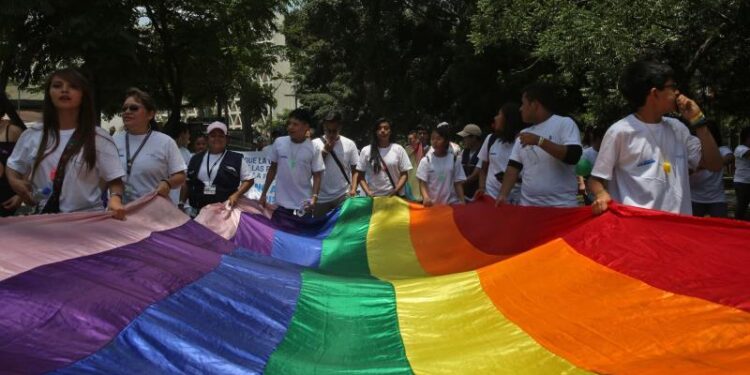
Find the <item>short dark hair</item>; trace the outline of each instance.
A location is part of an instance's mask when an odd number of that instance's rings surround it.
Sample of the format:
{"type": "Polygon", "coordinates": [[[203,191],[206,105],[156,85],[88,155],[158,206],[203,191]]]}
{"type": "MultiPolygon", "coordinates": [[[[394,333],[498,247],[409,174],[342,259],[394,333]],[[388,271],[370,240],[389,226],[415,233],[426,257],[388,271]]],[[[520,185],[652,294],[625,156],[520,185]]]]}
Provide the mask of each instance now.
{"type": "Polygon", "coordinates": [[[639,60],[627,65],[620,76],[619,85],[619,90],[628,103],[630,109],[634,111],[641,107],[645,104],[648,95],[652,88],[663,89],[668,81],[674,78],[674,71],[670,66],[658,62],[646,60],[639,60]]]}
{"type": "Polygon", "coordinates": [[[311,111],[305,108],[298,108],[291,111],[288,116],[288,119],[296,119],[310,126],[314,123],[313,117],[311,111]]]}
{"type": "Polygon", "coordinates": [[[429,129],[423,125],[420,124],[415,127],[415,131],[419,132],[420,131],[425,131],[425,132],[429,131],[429,129]]]}
{"type": "Polygon", "coordinates": [[[152,96],[146,92],[140,89],[135,87],[130,87],[126,92],[125,99],[132,97],[136,99],[141,104],[149,111],[156,111],[156,104],[152,96]]]}
{"type": "Polygon", "coordinates": [[[555,86],[548,82],[538,81],[528,85],[523,88],[522,93],[526,95],[527,100],[540,102],[544,108],[551,112],[555,112],[557,109],[557,103],[555,93],[555,86]]]}
{"type": "Polygon", "coordinates": [[[323,123],[328,122],[332,122],[341,123],[342,119],[342,116],[340,112],[336,111],[331,111],[327,113],[326,114],[322,121],[323,123]]]}

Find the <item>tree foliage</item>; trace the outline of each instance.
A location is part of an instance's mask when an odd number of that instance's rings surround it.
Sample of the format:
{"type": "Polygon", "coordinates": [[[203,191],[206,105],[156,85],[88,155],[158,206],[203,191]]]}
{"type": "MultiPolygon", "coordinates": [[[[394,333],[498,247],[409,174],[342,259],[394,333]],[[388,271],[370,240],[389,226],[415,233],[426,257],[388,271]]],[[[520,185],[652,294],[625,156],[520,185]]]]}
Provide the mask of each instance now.
{"type": "Polygon", "coordinates": [[[518,100],[516,93],[520,80],[498,81],[497,69],[510,69],[518,53],[514,51],[510,53],[491,47],[477,53],[468,38],[475,1],[431,0],[396,1],[392,0],[312,0],[301,2],[286,15],[285,30],[290,57],[298,86],[296,91],[302,103],[313,108],[320,114],[333,108],[341,110],[352,129],[348,132],[363,142],[372,121],[381,116],[390,117],[401,134],[419,124],[433,126],[443,120],[463,124],[468,122],[487,123],[497,110],[499,102],[511,98],[518,100]]]}
{"type": "MultiPolygon", "coordinates": [[[[2,0],[0,31],[3,41],[0,46],[0,83],[4,89],[9,78],[19,82],[22,86],[40,84],[51,71],[63,65],[79,65],[94,82],[98,100],[104,113],[114,114],[120,106],[123,93],[128,86],[139,86],[152,93],[161,108],[170,110],[169,125],[180,121],[180,110],[186,101],[192,106],[217,106],[220,113],[227,102],[246,86],[253,88],[262,74],[268,74],[280,51],[269,43],[273,31],[276,14],[285,2],[273,0],[122,0],[108,1],[86,0],[71,1],[53,0],[2,0]]],[[[268,96],[251,97],[264,103],[245,103],[252,108],[268,102],[268,96]]]]}
{"type": "Polygon", "coordinates": [[[372,119],[382,115],[394,118],[401,131],[420,123],[432,125],[441,119],[456,123],[476,122],[483,126],[505,100],[518,101],[521,87],[539,78],[559,84],[562,110],[588,124],[605,124],[623,113],[624,104],[617,89],[617,81],[624,65],[639,58],[650,58],[664,61],[675,68],[682,90],[699,100],[709,113],[729,124],[748,116],[750,107],[743,103],[750,83],[750,22],[749,2],[740,0],[602,0],[598,1],[562,0],[411,0],[407,1],[307,0],[298,2],[287,14],[285,29],[299,96],[303,103],[321,112],[334,107],[341,108],[360,133],[364,133],[372,119]]]}
{"type": "Polygon", "coordinates": [[[747,116],[750,107],[741,104],[741,98],[748,92],[750,54],[746,47],[750,41],[750,28],[745,20],[750,19],[750,9],[748,2],[739,0],[683,0],[663,1],[643,0],[625,1],[613,0],[591,1],[549,0],[480,0],[474,20],[471,38],[478,51],[517,40],[530,52],[530,58],[537,62],[547,62],[552,69],[539,73],[579,92],[581,99],[574,110],[593,123],[606,121],[623,108],[617,85],[619,74],[626,64],[642,57],[663,61],[675,68],[683,91],[700,100],[719,116],[747,116]]]}

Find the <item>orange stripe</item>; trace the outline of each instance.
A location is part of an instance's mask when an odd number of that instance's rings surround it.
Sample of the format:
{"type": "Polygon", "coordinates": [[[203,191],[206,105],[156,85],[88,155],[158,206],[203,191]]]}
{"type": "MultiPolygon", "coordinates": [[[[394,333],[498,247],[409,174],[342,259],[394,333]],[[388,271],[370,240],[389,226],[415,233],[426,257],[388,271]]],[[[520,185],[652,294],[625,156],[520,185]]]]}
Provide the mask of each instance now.
{"type": "Polygon", "coordinates": [[[750,367],[750,314],[742,311],[696,298],[678,295],[658,289],[605,267],[579,254],[561,238],[508,260],[479,270],[480,278],[484,289],[499,310],[545,347],[580,367],[603,373],[661,374],[710,373],[732,373],[747,372],[750,367]]]}
{"type": "Polygon", "coordinates": [[[421,266],[430,275],[440,275],[474,270],[507,258],[508,256],[489,255],[479,250],[466,240],[456,225],[453,214],[453,210],[450,206],[444,205],[428,208],[415,204],[410,205],[410,231],[412,244],[421,266]]]}

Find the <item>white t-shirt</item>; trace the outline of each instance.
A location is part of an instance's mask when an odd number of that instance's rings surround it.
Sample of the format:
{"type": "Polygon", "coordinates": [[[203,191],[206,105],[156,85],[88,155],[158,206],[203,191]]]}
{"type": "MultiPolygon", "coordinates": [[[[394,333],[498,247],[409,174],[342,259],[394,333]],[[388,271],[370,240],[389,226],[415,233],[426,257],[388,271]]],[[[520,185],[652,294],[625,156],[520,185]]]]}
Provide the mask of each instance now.
{"type": "MultiPolygon", "coordinates": [[[[517,138],[509,158],[524,165],[521,173],[523,180],[521,187],[521,205],[534,206],[571,207],[577,206],[577,179],[575,171],[575,165],[567,164],[535,145],[522,146],[517,138]]],[[[522,130],[521,133],[532,133],[543,137],[547,140],[560,145],[581,145],[579,129],[571,118],[553,115],[545,121],[522,130]]]]}
{"type": "Polygon", "coordinates": [[[439,157],[433,154],[424,157],[419,163],[417,170],[417,178],[426,183],[429,195],[432,201],[436,204],[451,204],[459,202],[454,185],[456,182],[465,181],[466,177],[461,164],[461,158],[456,156],[451,150],[446,155],[439,157]]]}
{"type": "Polygon", "coordinates": [[[288,209],[302,209],[305,201],[312,197],[312,173],[325,171],[325,164],[320,153],[308,138],[300,143],[293,143],[288,135],[276,139],[271,149],[268,157],[271,162],[277,163],[276,188],[276,201],[278,205],[288,209]]]}
{"type": "MultiPolygon", "coordinates": [[[[213,154],[206,152],[199,165],[197,178],[206,186],[211,186],[217,176],[224,157],[224,153],[213,154]]],[[[249,166],[243,157],[241,162],[240,179],[241,182],[248,181],[254,178],[254,177],[249,166]]],[[[233,151],[227,151],[228,153],[233,151]]]]}
{"type": "Polygon", "coordinates": [[[123,168],[126,172],[126,176],[122,179],[125,185],[125,193],[123,197],[123,202],[128,203],[152,192],[156,189],[161,180],[168,179],[173,173],[184,172],[187,168],[183,156],[174,140],[165,134],[154,130],[146,141],[147,134],[136,135],[120,132],[114,135],[114,139],[123,168]],[[127,176],[127,160],[126,139],[129,139],[130,155],[132,162],[131,172],[127,176]],[[136,152],[142,143],[143,147],[136,156],[136,152]]]}
{"type": "MultiPolygon", "coordinates": [[[[723,171],[712,172],[706,169],[700,169],[689,176],[689,183],[691,191],[691,198],[692,202],[701,203],[717,203],[726,202],[726,198],[724,190],[723,175],[723,171]]],[[[732,154],[732,150],[722,145],[719,149],[722,158],[732,154]]]]}
{"type": "MultiPolygon", "coordinates": [[[[340,136],[338,141],[334,144],[333,149],[345,172],[347,177],[345,178],[332,155],[324,156],[325,168],[322,178],[319,199],[320,202],[330,202],[346,194],[350,188],[347,178],[351,180],[351,170],[352,166],[356,166],[359,158],[359,153],[355,143],[347,137],[340,136]]],[[[315,138],[312,142],[316,148],[322,152],[324,145],[323,141],[319,138],[315,138]]]]}
{"type": "Polygon", "coordinates": [[[494,143],[490,146],[489,153],[487,149],[491,136],[487,136],[479,152],[479,162],[477,167],[482,168],[485,162],[489,161],[489,165],[485,185],[486,194],[496,199],[501,189],[501,182],[495,177],[497,174],[506,170],[514,144],[515,143],[502,142],[501,138],[496,138],[494,143]]]}
{"type": "MultiPolygon", "coordinates": [[[[370,145],[364,147],[361,151],[357,166],[357,170],[365,173],[366,182],[374,196],[384,196],[394,189],[394,184],[398,184],[401,173],[413,169],[407,153],[403,147],[392,142],[387,148],[379,148],[380,155],[386,165],[391,177],[393,180],[393,184],[390,181],[388,176],[382,166],[378,174],[374,173],[370,160],[371,149],[370,145]]],[[[404,195],[404,189],[399,190],[399,195],[404,195]]]]}
{"type": "Polygon", "coordinates": [[[750,159],[747,159],[747,153],[750,152],[750,148],[744,145],[738,145],[735,149],[734,153],[735,157],[735,167],[736,167],[733,181],[741,183],[750,183],[750,159]]]}
{"type": "Polygon", "coordinates": [[[676,119],[664,117],[660,124],[646,124],[631,114],[612,125],[605,134],[592,175],[609,181],[608,187],[610,195],[616,201],[628,205],[690,215],[692,211],[688,178],[688,169],[696,169],[701,159],[701,145],[699,140],[690,134],[688,128],[676,119]],[[665,158],[671,165],[671,172],[667,174],[664,167],[665,158]]]}
{"type": "MultiPolygon", "coordinates": [[[[117,149],[111,137],[107,131],[97,127],[96,145],[96,163],[95,168],[89,170],[84,161],[82,152],[69,160],[66,169],[60,200],[60,212],[97,211],[103,210],[102,190],[99,184],[101,179],[108,182],[126,175],[119,160],[117,149]]],[[[60,130],[60,142],[58,147],[40,163],[31,180],[33,192],[42,208],[53,191],[53,173],[56,169],[63,151],[74,130],[60,130]]],[[[37,151],[40,146],[42,135],[42,125],[38,124],[30,127],[21,135],[7,163],[8,167],[23,175],[30,172],[33,166],[37,151]]],[[[54,142],[51,138],[47,143],[47,151],[51,150],[54,142]]]]}

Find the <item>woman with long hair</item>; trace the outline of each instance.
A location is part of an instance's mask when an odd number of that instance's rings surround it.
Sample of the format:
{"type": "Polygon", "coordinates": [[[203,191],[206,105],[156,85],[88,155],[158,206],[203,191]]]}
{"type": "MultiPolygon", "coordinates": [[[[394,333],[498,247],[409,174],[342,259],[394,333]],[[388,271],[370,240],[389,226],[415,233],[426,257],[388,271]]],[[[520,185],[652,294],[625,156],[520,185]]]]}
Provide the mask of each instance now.
{"type": "Polygon", "coordinates": [[[154,101],[149,94],[136,88],[131,88],[126,93],[122,109],[122,116],[125,130],[115,135],[114,140],[119,152],[119,156],[126,173],[124,180],[125,188],[123,202],[128,203],[154,191],[177,204],[179,200],[179,191],[186,179],[186,163],[175,141],[169,136],[154,129],[156,106],[154,101]],[[176,192],[173,200],[170,196],[172,189],[176,192]]]}
{"type": "Polygon", "coordinates": [[[90,83],[82,74],[72,67],[53,72],[44,87],[43,125],[31,127],[21,135],[8,162],[8,177],[12,188],[26,204],[36,206],[37,213],[48,213],[90,211],[98,211],[104,209],[100,181],[104,181],[110,192],[109,208],[117,219],[124,219],[125,213],[122,203],[123,185],[121,179],[125,174],[118,158],[117,148],[107,131],[96,126],[96,115],[90,83]]]}
{"type": "Polygon", "coordinates": [[[398,144],[392,142],[392,122],[384,118],[379,118],[374,124],[371,144],[362,148],[353,179],[350,195],[355,195],[358,183],[368,196],[404,196],[404,189],[408,176],[408,171],[412,169],[408,154],[404,148],[398,144]]]}
{"type": "MultiPolygon", "coordinates": [[[[492,126],[493,133],[487,137],[479,152],[479,159],[481,163],[481,171],[479,181],[478,195],[486,194],[495,199],[500,193],[503,175],[509,161],[511,151],[518,135],[524,126],[517,103],[508,102],[501,107],[494,119],[492,126]]],[[[511,192],[510,202],[517,204],[520,198],[520,189],[517,185],[511,192]]]]}

